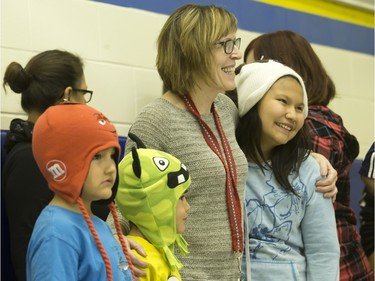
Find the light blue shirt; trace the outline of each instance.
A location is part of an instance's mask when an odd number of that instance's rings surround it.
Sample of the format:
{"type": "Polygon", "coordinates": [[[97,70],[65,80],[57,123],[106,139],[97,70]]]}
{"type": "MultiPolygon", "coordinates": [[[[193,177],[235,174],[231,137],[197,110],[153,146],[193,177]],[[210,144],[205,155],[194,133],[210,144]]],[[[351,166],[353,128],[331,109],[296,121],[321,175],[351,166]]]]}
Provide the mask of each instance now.
{"type": "MultiPolygon", "coordinates": [[[[35,225],[28,248],[27,257],[27,280],[38,281],[53,281],[57,280],[66,281],[79,281],[107,280],[106,270],[104,262],[94,239],[82,214],[76,213],[60,207],[48,205],[41,213],[35,225]]],[[[121,247],[113,235],[108,225],[103,221],[96,217],[91,217],[95,229],[110,260],[112,270],[113,280],[122,281],[132,281],[131,273],[121,247]]]]}
{"type": "MultiPolygon", "coordinates": [[[[299,197],[281,187],[274,177],[272,171],[266,170],[264,175],[258,166],[252,163],[248,164],[248,175],[246,183],[245,203],[248,228],[252,281],[275,280],[304,280],[311,281],[315,280],[326,281],[339,280],[339,263],[340,253],[337,235],[334,210],[332,200],[324,198],[322,193],[315,192],[315,182],[321,178],[319,167],[316,161],[311,156],[302,163],[298,177],[294,174],[289,177],[295,191],[299,197]]],[[[243,258],[243,271],[247,263],[243,258]]]]}

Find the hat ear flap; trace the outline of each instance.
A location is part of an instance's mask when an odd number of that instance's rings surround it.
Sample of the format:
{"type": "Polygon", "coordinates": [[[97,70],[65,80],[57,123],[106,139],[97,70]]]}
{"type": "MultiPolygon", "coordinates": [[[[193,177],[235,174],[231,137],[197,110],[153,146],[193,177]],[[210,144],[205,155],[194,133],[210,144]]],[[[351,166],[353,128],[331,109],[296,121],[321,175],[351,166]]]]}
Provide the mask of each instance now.
{"type": "Polygon", "coordinates": [[[134,147],[132,147],[132,153],[133,161],[132,165],[134,174],[139,178],[141,177],[141,167],[140,160],[137,151],[138,150],[134,147]]]}

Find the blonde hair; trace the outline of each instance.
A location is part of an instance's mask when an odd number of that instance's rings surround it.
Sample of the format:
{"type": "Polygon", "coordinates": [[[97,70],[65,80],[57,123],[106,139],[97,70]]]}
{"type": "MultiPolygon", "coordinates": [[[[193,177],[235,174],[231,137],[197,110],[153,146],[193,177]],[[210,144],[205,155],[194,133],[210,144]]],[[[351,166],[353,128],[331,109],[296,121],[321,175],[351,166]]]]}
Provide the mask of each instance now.
{"type": "Polygon", "coordinates": [[[214,5],[205,6],[189,4],[179,8],[170,15],[163,27],[157,41],[158,54],[157,55],[156,65],[160,76],[164,84],[164,90],[169,90],[177,94],[187,94],[194,87],[197,76],[210,86],[217,83],[213,67],[214,62],[213,58],[212,49],[219,39],[227,35],[237,31],[237,20],[234,15],[225,9],[214,5]]]}

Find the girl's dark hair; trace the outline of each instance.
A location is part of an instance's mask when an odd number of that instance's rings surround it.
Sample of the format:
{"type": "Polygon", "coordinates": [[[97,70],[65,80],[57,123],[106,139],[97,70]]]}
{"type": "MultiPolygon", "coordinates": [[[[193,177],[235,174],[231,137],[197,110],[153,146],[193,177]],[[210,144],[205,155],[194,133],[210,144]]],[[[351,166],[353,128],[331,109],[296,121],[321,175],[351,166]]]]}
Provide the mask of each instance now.
{"type": "Polygon", "coordinates": [[[264,173],[264,169],[272,169],[278,183],[285,188],[285,190],[296,194],[288,178],[288,177],[292,172],[296,172],[297,174],[302,163],[308,156],[311,152],[309,135],[305,126],[297,133],[295,137],[286,144],[276,147],[272,152],[270,159],[266,159],[261,150],[261,143],[262,123],[258,111],[259,101],[255,106],[248,111],[240,120],[236,130],[236,134],[237,142],[249,161],[251,161],[258,165],[264,173]]]}
{"type": "Polygon", "coordinates": [[[28,113],[35,111],[42,113],[49,107],[57,103],[62,96],[66,87],[76,87],[78,83],[83,76],[83,63],[81,58],[69,52],[60,50],[49,50],[32,57],[24,69],[19,63],[15,62],[10,63],[6,69],[3,80],[3,85],[4,89],[7,84],[16,93],[21,93],[21,105],[24,111],[28,113]]]}
{"type": "Polygon", "coordinates": [[[304,81],[308,97],[309,106],[314,105],[327,106],[329,103],[336,95],[335,85],[323,66],[319,58],[308,41],[302,36],[297,33],[287,30],[282,30],[274,32],[263,34],[251,41],[244,53],[244,59],[245,63],[250,52],[253,51],[255,60],[266,59],[273,59],[287,65],[298,73],[304,81]]]}

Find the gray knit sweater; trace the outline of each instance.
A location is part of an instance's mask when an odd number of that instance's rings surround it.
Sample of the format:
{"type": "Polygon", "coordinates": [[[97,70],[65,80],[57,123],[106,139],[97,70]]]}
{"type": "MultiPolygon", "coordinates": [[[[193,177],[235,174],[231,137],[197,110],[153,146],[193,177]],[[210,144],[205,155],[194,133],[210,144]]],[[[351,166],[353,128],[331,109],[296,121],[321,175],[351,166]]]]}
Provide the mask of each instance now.
{"type": "MultiPolygon", "coordinates": [[[[129,131],[141,138],[147,147],[161,150],[169,153],[180,159],[188,168],[191,176],[192,182],[187,194],[187,199],[191,207],[184,236],[189,244],[190,254],[184,257],[179,257],[184,266],[181,272],[183,281],[212,280],[223,280],[227,281],[238,280],[238,263],[232,251],[230,226],[225,193],[225,171],[222,163],[215,153],[209,148],[204,139],[198,122],[191,113],[176,107],[164,99],[159,98],[144,108],[137,118],[129,131]]],[[[241,203],[244,202],[244,194],[245,180],[247,173],[247,161],[235,139],[235,125],[238,120],[238,111],[234,104],[227,96],[219,94],[215,101],[215,105],[220,117],[221,123],[232,149],[237,167],[238,187],[241,203]]],[[[219,136],[212,113],[201,117],[212,129],[221,145],[219,136]]],[[[126,145],[125,155],[134,144],[130,139],[126,145]]]]}

